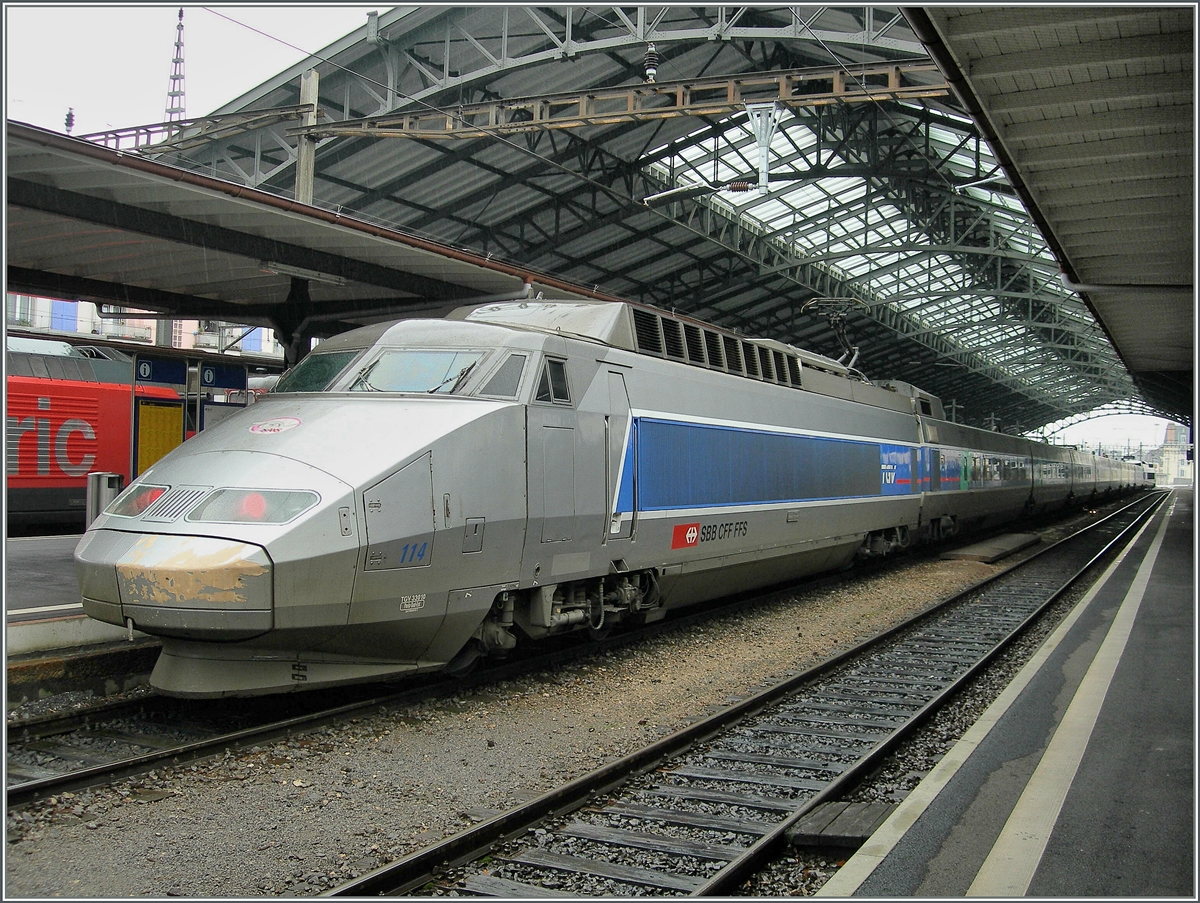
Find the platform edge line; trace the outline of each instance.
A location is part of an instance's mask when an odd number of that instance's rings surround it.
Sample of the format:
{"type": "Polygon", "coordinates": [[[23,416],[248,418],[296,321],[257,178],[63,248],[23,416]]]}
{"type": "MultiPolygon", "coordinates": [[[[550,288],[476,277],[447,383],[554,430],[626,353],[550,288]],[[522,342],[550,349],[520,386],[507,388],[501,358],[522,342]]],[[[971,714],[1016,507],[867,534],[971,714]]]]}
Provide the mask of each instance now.
{"type": "Polygon", "coordinates": [[[813,896],[851,897],[889,854],[960,769],[1016,700],[1118,569],[1153,521],[1145,523],[1133,540],[1128,544],[1015,677],[972,726],[952,747],[871,837],[813,896]]]}
{"type": "Polygon", "coordinates": [[[1033,879],[1087,747],[1130,636],[1169,524],[1171,510],[1163,518],[1114,619],[1035,770],[984,863],[967,892],[967,896],[1024,896],[1033,879]]]}

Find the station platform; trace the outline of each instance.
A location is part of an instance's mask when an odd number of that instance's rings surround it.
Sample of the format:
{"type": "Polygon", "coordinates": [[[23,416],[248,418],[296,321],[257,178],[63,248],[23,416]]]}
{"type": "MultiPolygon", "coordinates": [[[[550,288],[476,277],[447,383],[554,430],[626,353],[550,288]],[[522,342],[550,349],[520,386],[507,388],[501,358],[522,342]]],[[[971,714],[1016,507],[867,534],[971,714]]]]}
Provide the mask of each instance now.
{"type": "Polygon", "coordinates": [[[120,639],[126,634],[118,627],[89,619],[84,615],[74,568],[73,553],[81,534],[7,538],[5,544],[6,653],[10,657],[32,653],[68,649],[120,639]]]}
{"type": "Polygon", "coordinates": [[[841,897],[1115,897],[1140,896],[1196,898],[1195,847],[1195,591],[1194,490],[1176,489],[1126,553],[1113,563],[1006,690],[868,840],[820,890],[818,895],[841,897]]]}
{"type": "Polygon", "coordinates": [[[5,543],[6,675],[6,703],[11,706],[69,689],[91,688],[98,694],[114,693],[142,681],[152,668],[160,646],[157,640],[135,631],[131,643],[127,630],[92,619],[83,614],[72,556],[81,535],[69,535],[7,538],[5,543]]]}

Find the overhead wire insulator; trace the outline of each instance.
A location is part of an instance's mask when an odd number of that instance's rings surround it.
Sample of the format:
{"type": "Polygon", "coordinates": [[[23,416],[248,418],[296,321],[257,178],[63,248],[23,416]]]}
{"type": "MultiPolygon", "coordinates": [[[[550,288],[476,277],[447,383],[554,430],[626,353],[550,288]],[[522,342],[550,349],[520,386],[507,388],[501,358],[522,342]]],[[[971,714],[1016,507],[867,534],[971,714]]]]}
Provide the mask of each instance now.
{"type": "Polygon", "coordinates": [[[657,71],[663,61],[661,55],[657,52],[653,43],[649,43],[643,59],[646,83],[655,83],[657,71]]]}

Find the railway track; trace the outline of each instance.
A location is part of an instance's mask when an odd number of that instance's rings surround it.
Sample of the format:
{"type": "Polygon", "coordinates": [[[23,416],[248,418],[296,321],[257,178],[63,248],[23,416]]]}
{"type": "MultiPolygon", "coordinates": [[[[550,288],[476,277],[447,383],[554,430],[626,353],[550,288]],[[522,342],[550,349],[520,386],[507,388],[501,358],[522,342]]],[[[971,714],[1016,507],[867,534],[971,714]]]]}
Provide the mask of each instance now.
{"type": "Polygon", "coordinates": [[[423,893],[507,897],[681,895],[730,895],[786,847],[788,831],[821,803],[835,798],[861,779],[1100,560],[1128,540],[1166,495],[1157,493],[1137,500],[1078,533],[843,654],[539,798],[328,892],[336,896],[423,893]]]}
{"type": "Polygon", "coordinates": [[[453,695],[579,659],[581,646],[594,654],[638,642],[755,602],[757,597],[707,605],[668,620],[596,640],[543,649],[533,647],[509,660],[489,662],[468,676],[424,675],[387,684],[365,684],[284,696],[209,700],[178,700],[151,693],[145,697],[91,706],[69,713],[36,717],[8,724],[6,801],[10,808],[34,803],[63,792],[105,785],[161,767],[189,762],[308,731],[373,709],[411,705],[453,695]]]}
{"type": "Polygon", "coordinates": [[[96,707],[77,714],[37,719],[15,726],[8,726],[6,802],[10,808],[31,803],[63,792],[106,784],[154,769],[223,753],[227,749],[265,742],[322,725],[380,705],[404,700],[416,692],[435,693],[437,686],[420,691],[410,690],[379,695],[379,687],[354,688],[335,697],[331,694],[307,699],[182,701],[154,695],[109,706],[96,707]]]}
{"type": "MultiPolygon", "coordinates": [[[[153,695],[112,705],[101,705],[66,715],[44,716],[8,725],[6,802],[10,808],[33,803],[63,792],[104,785],[162,767],[189,762],[304,732],[381,707],[407,705],[457,693],[578,659],[578,645],[555,649],[538,649],[505,662],[491,663],[465,678],[429,675],[388,685],[360,685],[278,697],[229,700],[179,700],[153,695]]],[[[589,651],[600,652],[637,642],[758,601],[761,593],[748,598],[708,605],[638,630],[619,633],[588,645],[589,651]]]]}
{"type": "MultiPolygon", "coordinates": [[[[509,661],[489,662],[472,675],[455,677],[427,675],[386,685],[360,685],[277,697],[230,700],[177,700],[150,693],[142,697],[92,705],[64,714],[50,714],[8,722],[6,799],[10,807],[29,804],[62,792],[103,785],[168,765],[175,765],[305,731],[378,706],[402,706],[460,692],[578,659],[582,639],[561,648],[528,647],[509,661]]],[[[704,605],[651,625],[586,643],[587,652],[598,653],[638,642],[724,613],[760,603],[765,596],[756,593],[704,605]]],[[[817,579],[835,583],[836,575],[817,579]]],[[[866,570],[883,566],[875,561],[866,570]]]]}

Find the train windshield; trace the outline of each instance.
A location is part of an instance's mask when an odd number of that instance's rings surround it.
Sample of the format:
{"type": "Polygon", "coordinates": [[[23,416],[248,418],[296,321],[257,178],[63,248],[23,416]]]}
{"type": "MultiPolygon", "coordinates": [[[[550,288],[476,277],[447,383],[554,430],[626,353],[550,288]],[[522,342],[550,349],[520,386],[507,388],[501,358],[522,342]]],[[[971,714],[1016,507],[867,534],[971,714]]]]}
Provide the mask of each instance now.
{"type": "Polygon", "coordinates": [[[470,350],[434,350],[388,349],[360,370],[347,387],[349,391],[368,391],[439,394],[451,394],[463,385],[479,360],[485,356],[486,352],[470,350]]]}
{"type": "Polygon", "coordinates": [[[361,349],[323,353],[311,353],[281,377],[272,391],[273,393],[294,392],[318,392],[327,390],[333,381],[349,364],[353,359],[361,353],[361,349]]]}

